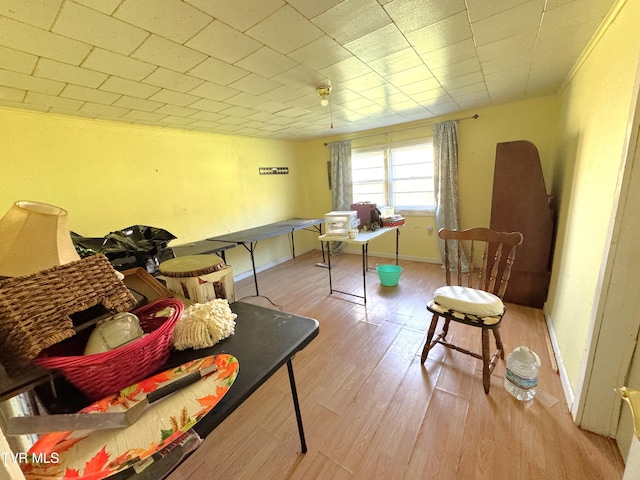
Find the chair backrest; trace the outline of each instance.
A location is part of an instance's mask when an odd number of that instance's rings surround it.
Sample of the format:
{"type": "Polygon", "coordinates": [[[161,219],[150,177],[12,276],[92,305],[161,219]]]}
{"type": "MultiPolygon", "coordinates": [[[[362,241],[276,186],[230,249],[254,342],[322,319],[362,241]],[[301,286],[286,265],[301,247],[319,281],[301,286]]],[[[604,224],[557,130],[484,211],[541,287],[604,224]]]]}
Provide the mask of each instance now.
{"type": "Polygon", "coordinates": [[[446,284],[451,286],[452,272],[455,277],[457,285],[470,287],[487,291],[503,299],[511,274],[511,269],[515,259],[516,247],[523,243],[523,235],[518,232],[499,232],[483,227],[461,230],[455,230],[441,229],[438,233],[439,237],[444,240],[446,284]],[[466,257],[468,261],[468,271],[465,271],[462,259],[466,257]],[[450,252],[455,254],[455,265],[450,260],[450,252]],[[482,251],[479,265],[478,263],[478,250],[482,251]]]}

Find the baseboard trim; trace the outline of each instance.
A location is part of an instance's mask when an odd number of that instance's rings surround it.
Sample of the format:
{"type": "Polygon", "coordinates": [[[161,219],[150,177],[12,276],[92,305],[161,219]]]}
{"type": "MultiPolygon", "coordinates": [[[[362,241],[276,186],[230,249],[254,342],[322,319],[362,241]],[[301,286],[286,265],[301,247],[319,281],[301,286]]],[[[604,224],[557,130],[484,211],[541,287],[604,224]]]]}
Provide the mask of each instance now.
{"type": "Polygon", "coordinates": [[[551,344],[558,368],[558,372],[560,377],[561,383],[565,397],[565,400],[570,411],[572,411],[573,404],[575,400],[575,394],[570,382],[557,340],[557,339],[551,318],[546,308],[546,304],[545,303],[543,310],[544,315],[551,342],[551,344]]]}

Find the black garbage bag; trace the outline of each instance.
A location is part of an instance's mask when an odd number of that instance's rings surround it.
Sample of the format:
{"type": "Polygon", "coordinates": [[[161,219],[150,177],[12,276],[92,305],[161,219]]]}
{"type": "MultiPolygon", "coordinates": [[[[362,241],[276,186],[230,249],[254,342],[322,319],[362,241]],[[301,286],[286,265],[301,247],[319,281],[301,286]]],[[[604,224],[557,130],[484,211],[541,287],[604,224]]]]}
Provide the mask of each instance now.
{"type": "Polygon", "coordinates": [[[112,232],[103,238],[93,238],[83,237],[72,232],[72,239],[80,257],[100,253],[105,255],[117,270],[124,270],[136,267],[143,267],[150,273],[155,273],[161,261],[160,254],[166,247],[169,242],[177,237],[165,230],[160,228],[140,225],[136,225],[112,232]]]}

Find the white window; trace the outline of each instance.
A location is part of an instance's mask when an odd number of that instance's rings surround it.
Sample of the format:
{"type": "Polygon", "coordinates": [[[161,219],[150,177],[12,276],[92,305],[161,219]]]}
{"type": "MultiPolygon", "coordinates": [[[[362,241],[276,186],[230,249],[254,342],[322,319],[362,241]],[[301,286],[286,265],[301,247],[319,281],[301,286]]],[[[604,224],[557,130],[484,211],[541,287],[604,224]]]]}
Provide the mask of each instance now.
{"type": "Polygon", "coordinates": [[[352,154],[352,166],[354,203],[367,201],[381,205],[394,206],[396,211],[422,213],[433,212],[435,203],[433,178],[434,174],[434,167],[433,146],[431,140],[418,143],[393,145],[382,147],[372,147],[364,149],[353,149],[352,154]]]}

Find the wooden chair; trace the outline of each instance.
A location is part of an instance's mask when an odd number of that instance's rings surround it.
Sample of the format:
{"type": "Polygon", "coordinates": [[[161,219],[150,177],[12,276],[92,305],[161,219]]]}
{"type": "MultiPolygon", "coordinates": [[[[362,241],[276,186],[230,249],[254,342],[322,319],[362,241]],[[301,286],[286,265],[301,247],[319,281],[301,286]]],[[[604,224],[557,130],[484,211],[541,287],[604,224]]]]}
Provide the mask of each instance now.
{"type": "Polygon", "coordinates": [[[437,289],[427,308],[433,315],[420,361],[424,364],[430,350],[438,343],[483,361],[483,383],[485,394],[490,391],[490,376],[495,367],[498,357],[504,359],[504,350],[498,329],[506,309],[502,301],[509,281],[517,247],[524,241],[521,233],[496,232],[487,228],[473,228],[465,230],[453,230],[441,229],[438,234],[444,241],[446,286],[437,289]],[[449,343],[446,338],[451,320],[482,329],[482,355],[449,343]],[[493,332],[497,349],[491,358],[489,330],[493,332]],[[440,317],[444,318],[443,330],[434,338],[435,331],[440,317]],[[477,265],[476,251],[481,248],[481,263],[477,265]],[[462,259],[466,254],[469,266],[466,272],[462,259]],[[451,254],[455,260],[450,261],[451,254]],[[452,278],[456,281],[452,285],[452,278]]]}

